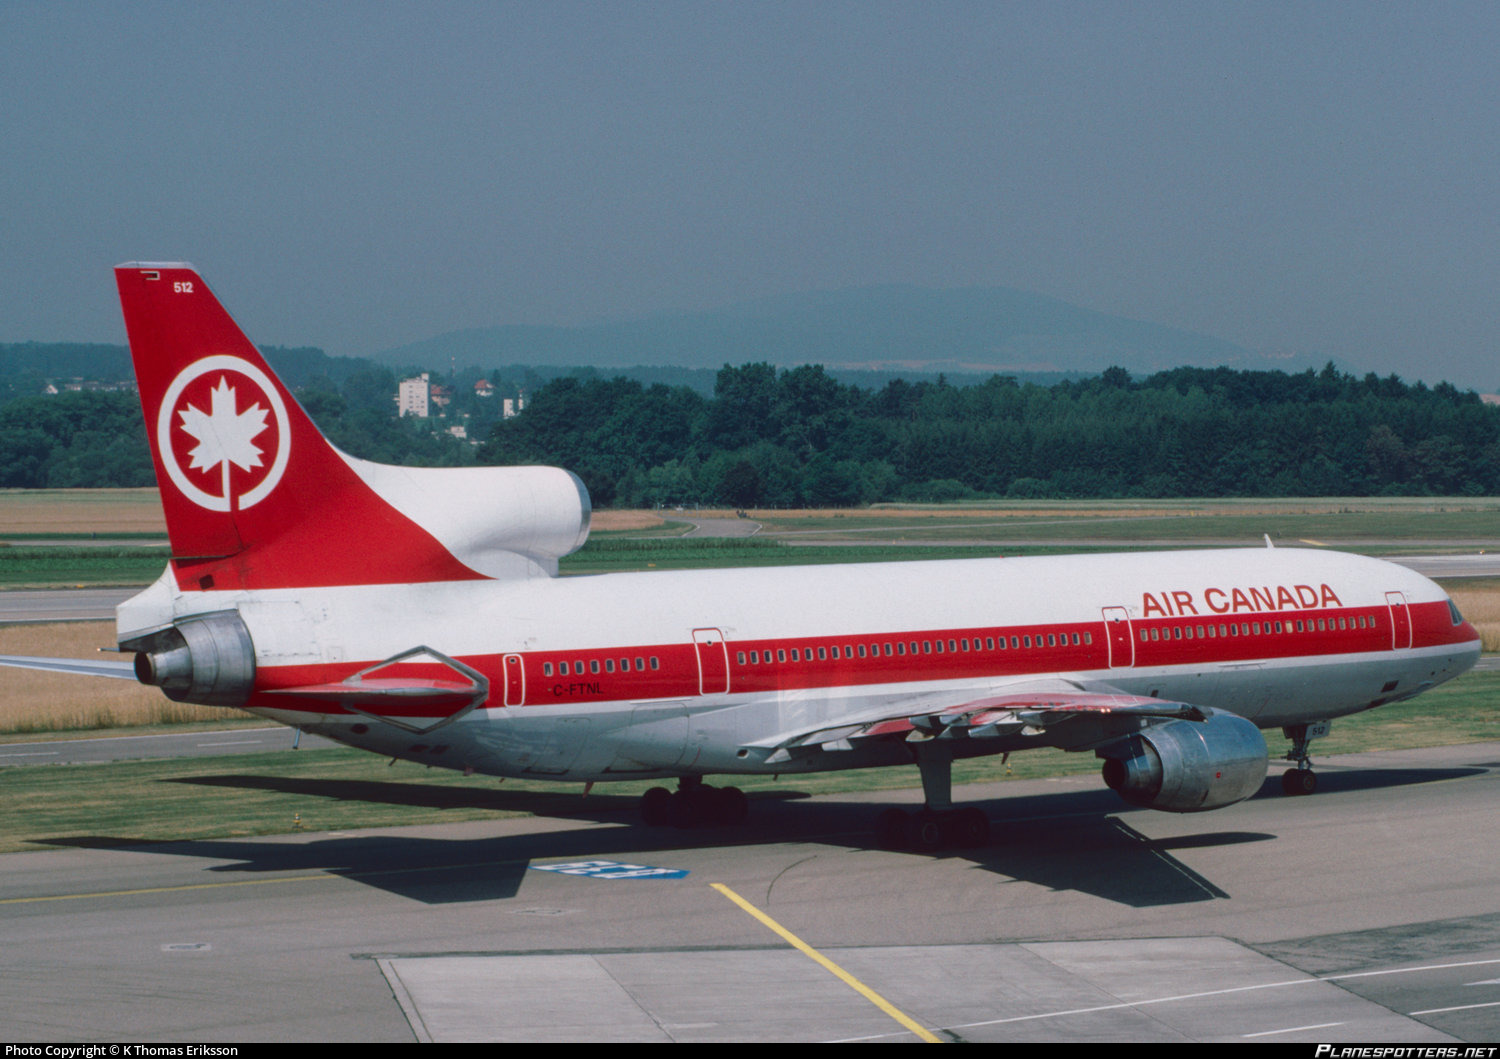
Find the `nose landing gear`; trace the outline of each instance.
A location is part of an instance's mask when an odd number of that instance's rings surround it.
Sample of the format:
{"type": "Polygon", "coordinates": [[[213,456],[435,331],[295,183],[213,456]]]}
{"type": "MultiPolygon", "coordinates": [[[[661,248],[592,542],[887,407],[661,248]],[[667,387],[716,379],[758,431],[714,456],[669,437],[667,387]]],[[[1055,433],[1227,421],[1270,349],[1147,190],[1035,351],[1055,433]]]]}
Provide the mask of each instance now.
{"type": "Polygon", "coordinates": [[[1283,728],[1283,735],[1293,742],[1292,748],[1285,754],[1285,759],[1296,763],[1296,767],[1284,771],[1281,782],[1284,795],[1306,795],[1314,793],[1317,788],[1317,777],[1311,768],[1309,745],[1312,740],[1327,735],[1331,727],[1331,722],[1323,721],[1304,725],[1287,726],[1283,728]]]}

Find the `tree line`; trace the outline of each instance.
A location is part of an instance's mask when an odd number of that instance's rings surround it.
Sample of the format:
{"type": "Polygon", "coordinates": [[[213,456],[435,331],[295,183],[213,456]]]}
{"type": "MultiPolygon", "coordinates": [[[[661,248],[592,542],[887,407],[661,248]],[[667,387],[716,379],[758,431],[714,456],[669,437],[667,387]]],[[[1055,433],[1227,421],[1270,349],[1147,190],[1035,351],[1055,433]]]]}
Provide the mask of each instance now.
{"type": "Polygon", "coordinates": [[[1090,378],[1041,386],[998,375],[972,386],[894,380],[875,390],[841,384],[816,365],[778,371],[768,363],[723,367],[710,398],[683,387],[643,386],[625,379],[557,379],[535,394],[524,416],[496,425],[478,455],[486,463],[552,462],[578,472],[601,507],[704,503],[740,506],[835,506],[894,500],[933,501],[988,497],[1037,498],[1492,494],[1500,491],[1500,410],[1448,384],[1407,384],[1395,376],[1354,378],[1330,365],[1320,372],[1288,373],[1181,368],[1136,380],[1119,367],[1090,378]]]}
{"type": "MultiPolygon", "coordinates": [[[[1182,367],[1136,380],[1118,367],[1094,377],[1042,385],[998,374],[972,385],[894,379],[877,388],[841,383],[817,365],[785,369],[754,363],[721,368],[710,395],[692,387],[583,374],[558,377],[535,388],[522,415],[498,420],[495,404],[460,395],[446,420],[398,420],[394,410],[395,372],[362,365],[337,379],[310,373],[296,393],[335,445],[360,458],[409,465],[548,463],[576,471],[600,507],[717,504],[736,506],[841,506],[883,501],[938,501],[988,497],[1043,498],[1500,494],[1500,410],[1448,384],[1407,384],[1395,376],[1356,378],[1333,367],[1296,374],[1182,367]],[[475,446],[441,432],[463,412],[475,446]]],[[[141,486],[154,482],[138,402],[132,393],[80,393],[15,398],[0,408],[0,487],[141,486]]]]}

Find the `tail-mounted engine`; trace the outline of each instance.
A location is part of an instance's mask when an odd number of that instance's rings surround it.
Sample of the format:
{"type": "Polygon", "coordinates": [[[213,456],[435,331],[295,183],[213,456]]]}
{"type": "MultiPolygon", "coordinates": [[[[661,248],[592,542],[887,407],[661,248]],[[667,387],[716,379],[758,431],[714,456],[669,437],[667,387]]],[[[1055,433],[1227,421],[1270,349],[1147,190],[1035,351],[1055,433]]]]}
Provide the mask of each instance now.
{"type": "Polygon", "coordinates": [[[1130,804],[1173,812],[1193,812],[1219,808],[1246,799],[1260,789],[1267,771],[1267,751],[1263,737],[1251,722],[1234,714],[1204,709],[1205,721],[1177,720],[1150,727],[1095,752],[1104,759],[1103,774],[1106,783],[1130,804]]]}
{"type": "Polygon", "coordinates": [[[120,643],[121,650],[135,650],[134,673],[141,683],[159,687],[172,700],[206,705],[241,706],[249,699],[255,681],[255,652],[249,632],[237,611],[222,611],[184,618],[168,628],[120,643]]]}

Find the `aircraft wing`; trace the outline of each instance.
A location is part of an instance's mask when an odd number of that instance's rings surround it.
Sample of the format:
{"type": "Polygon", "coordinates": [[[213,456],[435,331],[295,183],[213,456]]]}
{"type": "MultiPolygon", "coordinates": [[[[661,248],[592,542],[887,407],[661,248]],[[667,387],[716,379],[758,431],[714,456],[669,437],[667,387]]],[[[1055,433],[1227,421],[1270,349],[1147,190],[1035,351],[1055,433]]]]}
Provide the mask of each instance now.
{"type": "Polygon", "coordinates": [[[137,680],[133,662],[121,660],[94,660],[0,655],[0,666],[6,666],[93,676],[137,680]]]}
{"type": "Polygon", "coordinates": [[[743,745],[747,750],[765,752],[765,763],[776,764],[819,753],[851,750],[870,739],[919,743],[941,739],[987,739],[1015,735],[1036,737],[1050,735],[1045,744],[1072,750],[1086,750],[1121,738],[1153,724],[1171,720],[1205,721],[1209,713],[1190,704],[1134,695],[1106,687],[1089,688],[1064,679],[1028,683],[1008,690],[956,703],[925,696],[885,707],[878,712],[788,732],[743,745]]]}

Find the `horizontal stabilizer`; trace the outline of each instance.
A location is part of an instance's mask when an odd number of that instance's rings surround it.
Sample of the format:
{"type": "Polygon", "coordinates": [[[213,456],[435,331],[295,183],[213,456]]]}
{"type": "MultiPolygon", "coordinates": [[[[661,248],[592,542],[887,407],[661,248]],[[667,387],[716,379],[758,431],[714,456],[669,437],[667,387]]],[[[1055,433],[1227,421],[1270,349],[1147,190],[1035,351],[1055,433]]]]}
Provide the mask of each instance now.
{"type": "Polygon", "coordinates": [[[0,665],[20,668],[131,680],[137,680],[133,662],[120,660],[102,660],[68,659],[22,656],[0,655],[0,665]]]}

